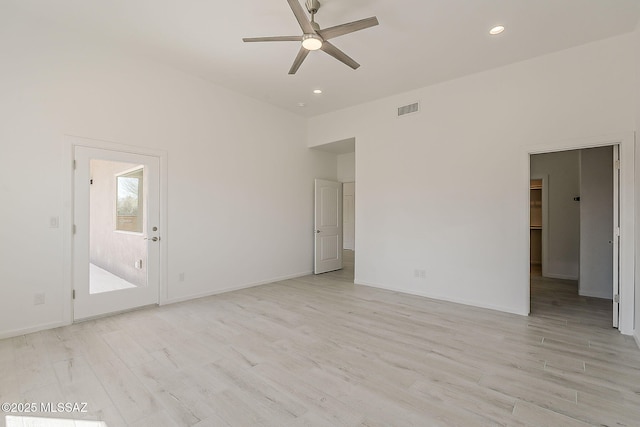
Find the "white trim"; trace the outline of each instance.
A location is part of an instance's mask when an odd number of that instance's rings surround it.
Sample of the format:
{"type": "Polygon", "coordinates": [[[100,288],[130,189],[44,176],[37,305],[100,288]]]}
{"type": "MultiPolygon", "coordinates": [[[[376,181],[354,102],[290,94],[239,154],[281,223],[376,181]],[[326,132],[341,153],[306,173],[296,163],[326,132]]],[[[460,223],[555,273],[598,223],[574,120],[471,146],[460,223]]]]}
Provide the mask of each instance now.
{"type": "Polygon", "coordinates": [[[373,283],[369,282],[355,281],[354,284],[364,286],[381,289],[394,292],[428,298],[434,300],[443,301],[486,309],[522,316],[528,316],[528,312],[519,311],[515,310],[511,307],[507,307],[498,305],[484,304],[480,304],[475,300],[470,300],[458,298],[453,298],[446,296],[425,292],[413,291],[397,288],[391,286],[373,283]]]}
{"type": "Polygon", "coordinates": [[[640,331],[636,330],[635,329],[633,336],[638,347],[640,348],[640,331]]]}
{"type": "Polygon", "coordinates": [[[74,190],[73,186],[75,170],[74,169],[74,146],[66,136],[63,143],[63,152],[64,150],[62,170],[65,175],[63,182],[63,212],[61,220],[63,247],[63,252],[62,256],[63,260],[63,281],[62,290],[63,294],[62,303],[63,301],[62,321],[60,325],[51,327],[65,326],[73,323],[73,301],[72,297],[73,287],[73,246],[74,214],[73,210],[74,190]]]}
{"type": "Polygon", "coordinates": [[[550,273],[545,274],[547,275],[543,274],[543,277],[555,279],[566,280],[578,281],[580,277],[560,274],[550,273]]]}
{"type": "MultiPolygon", "coordinates": [[[[611,294],[614,299],[613,308],[613,327],[619,327],[620,306],[616,301],[620,293],[620,273],[619,269],[620,263],[620,198],[620,145],[613,145],[613,158],[609,160],[615,161],[612,169],[613,175],[613,206],[612,237],[612,262],[613,282],[611,288],[611,294]]],[[[634,279],[635,282],[635,274],[634,279]]]]}
{"type": "MultiPolygon", "coordinates": [[[[241,285],[205,293],[195,294],[190,296],[172,299],[164,299],[164,303],[144,306],[112,313],[109,313],[88,318],[84,318],[77,321],[79,323],[106,317],[114,316],[120,314],[144,309],[148,309],[164,305],[172,304],[235,291],[264,285],[297,278],[312,275],[313,271],[308,271],[279,277],[268,280],[241,285]]],[[[67,326],[72,324],[74,320],[63,320],[65,321],[53,322],[34,326],[26,328],[0,332],[0,340],[28,334],[50,329],[67,326]]]]}
{"type": "Polygon", "coordinates": [[[610,301],[611,301],[611,298],[609,294],[605,292],[583,292],[579,291],[579,296],[589,297],[592,298],[606,299],[610,301]]]}
{"type": "MultiPolygon", "coordinates": [[[[621,232],[620,259],[620,320],[618,328],[623,335],[632,335],[634,330],[635,284],[635,194],[635,157],[636,153],[634,132],[623,132],[612,134],[579,138],[563,141],[553,141],[526,147],[523,154],[523,163],[525,160],[527,166],[522,169],[527,172],[523,176],[523,189],[526,185],[526,204],[522,204],[529,210],[530,162],[530,155],[537,154],[614,145],[620,145],[620,228],[621,232]]],[[[530,294],[526,293],[527,303],[530,307],[530,294]]],[[[530,288],[527,273],[527,287],[530,288]]],[[[529,229],[528,223],[525,229],[529,229]]],[[[528,214],[524,217],[529,218],[528,214]]]]}
{"type": "Polygon", "coordinates": [[[4,331],[0,332],[0,340],[24,335],[50,329],[66,326],[70,325],[70,322],[64,321],[56,321],[58,322],[53,322],[41,324],[33,326],[27,328],[4,331]]]}
{"type": "Polygon", "coordinates": [[[165,299],[160,305],[165,305],[177,303],[216,295],[235,291],[264,285],[297,278],[312,275],[312,271],[303,272],[279,277],[262,281],[239,285],[218,290],[203,292],[205,293],[194,294],[182,297],[169,299],[170,298],[165,299]]]}
{"type": "Polygon", "coordinates": [[[634,131],[629,132],[623,132],[580,138],[573,138],[568,140],[554,141],[528,146],[526,149],[527,155],[566,151],[608,146],[625,143],[634,143],[634,131]]]}
{"type": "Polygon", "coordinates": [[[159,190],[160,216],[159,226],[162,238],[159,242],[160,254],[159,287],[158,304],[162,304],[167,299],[168,291],[167,275],[168,269],[167,261],[168,245],[168,207],[167,203],[168,185],[168,151],[122,144],[109,141],[66,134],[64,140],[64,147],[66,160],[63,169],[70,171],[65,182],[65,205],[67,209],[63,218],[64,246],[64,269],[66,288],[68,298],[64,298],[63,316],[66,321],[66,325],[73,323],[73,302],[71,297],[73,288],[73,222],[74,214],[73,210],[74,196],[74,161],[75,147],[80,146],[157,157],[159,161],[160,186],[159,190]]]}
{"type": "Polygon", "coordinates": [[[148,305],[140,306],[122,310],[100,314],[94,316],[84,317],[80,319],[76,319],[73,323],[81,323],[90,321],[109,317],[127,313],[135,312],[136,311],[156,308],[160,305],[155,303],[148,305]]]}

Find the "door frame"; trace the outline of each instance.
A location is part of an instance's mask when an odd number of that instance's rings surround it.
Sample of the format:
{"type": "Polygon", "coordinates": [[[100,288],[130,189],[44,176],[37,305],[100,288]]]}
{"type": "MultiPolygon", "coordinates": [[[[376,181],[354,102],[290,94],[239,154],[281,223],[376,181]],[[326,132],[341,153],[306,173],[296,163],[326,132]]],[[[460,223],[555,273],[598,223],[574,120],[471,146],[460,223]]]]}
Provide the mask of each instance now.
{"type": "Polygon", "coordinates": [[[619,233],[620,227],[620,175],[620,152],[621,150],[619,145],[613,145],[613,151],[612,165],[613,175],[613,186],[612,190],[614,203],[613,202],[612,241],[612,246],[613,262],[612,266],[613,274],[612,292],[613,298],[613,326],[619,329],[620,315],[620,304],[615,301],[616,297],[620,292],[620,237],[619,233]]]}
{"type": "MultiPolygon", "coordinates": [[[[619,310],[619,323],[618,328],[622,334],[632,335],[634,331],[635,281],[635,199],[634,191],[635,185],[635,161],[636,153],[634,132],[614,134],[561,141],[551,142],[528,146],[525,150],[526,154],[522,160],[527,162],[522,169],[527,172],[523,176],[523,188],[527,189],[521,193],[526,196],[526,215],[526,229],[528,234],[529,226],[529,215],[530,155],[607,146],[618,145],[620,158],[620,198],[619,202],[620,216],[620,232],[621,236],[619,258],[620,265],[619,280],[619,293],[620,297],[619,310]]],[[[530,311],[530,282],[528,282],[526,297],[527,305],[530,311]]],[[[527,251],[529,255],[529,236],[527,236],[528,247],[527,251]]],[[[527,278],[529,277],[527,264],[527,278]]]]}
{"type": "Polygon", "coordinates": [[[168,162],[167,151],[123,144],[108,141],[71,135],[65,135],[64,148],[65,152],[63,170],[67,171],[65,182],[64,199],[63,234],[64,270],[63,274],[65,286],[66,297],[63,298],[64,319],[68,325],[74,322],[72,293],[74,288],[73,272],[74,252],[73,242],[74,204],[74,161],[75,147],[78,146],[158,157],[159,161],[159,227],[162,232],[162,238],[159,242],[159,287],[158,304],[163,305],[168,299],[167,270],[168,266],[167,261],[167,245],[169,236],[167,216],[168,210],[167,202],[168,188],[167,166],[168,162]]]}

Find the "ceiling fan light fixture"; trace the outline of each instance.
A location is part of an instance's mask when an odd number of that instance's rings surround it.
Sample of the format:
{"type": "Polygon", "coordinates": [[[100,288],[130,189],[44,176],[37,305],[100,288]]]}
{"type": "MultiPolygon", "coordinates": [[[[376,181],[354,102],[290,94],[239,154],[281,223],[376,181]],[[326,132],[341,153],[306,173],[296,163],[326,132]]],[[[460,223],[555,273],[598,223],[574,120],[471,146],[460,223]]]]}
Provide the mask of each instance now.
{"type": "Polygon", "coordinates": [[[315,34],[303,34],[302,45],[306,50],[312,51],[317,50],[321,48],[323,43],[323,39],[319,36],[315,34]]]}

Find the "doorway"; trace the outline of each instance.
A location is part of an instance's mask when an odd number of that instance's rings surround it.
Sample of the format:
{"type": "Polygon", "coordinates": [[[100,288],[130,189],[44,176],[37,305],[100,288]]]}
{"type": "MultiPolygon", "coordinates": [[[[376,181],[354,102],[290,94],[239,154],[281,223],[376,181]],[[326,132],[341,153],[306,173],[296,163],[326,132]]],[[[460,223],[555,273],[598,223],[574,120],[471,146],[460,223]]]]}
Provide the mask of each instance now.
{"type": "Polygon", "coordinates": [[[160,256],[160,209],[159,186],[160,158],[153,156],[82,146],[74,146],[75,165],[74,178],[73,294],[73,319],[76,321],[159,303],[160,256]]]}
{"type": "MultiPolygon", "coordinates": [[[[351,283],[355,283],[355,273],[354,275],[356,238],[355,239],[356,217],[355,213],[356,207],[355,187],[356,177],[356,139],[354,137],[345,139],[315,146],[310,148],[314,150],[325,152],[335,156],[337,177],[336,181],[342,185],[343,197],[341,201],[343,213],[340,224],[342,231],[341,239],[343,243],[337,248],[341,253],[342,261],[342,265],[341,269],[328,273],[333,276],[340,275],[342,280],[347,280],[351,283]]],[[[315,230],[319,230],[316,226],[315,230]]]]}
{"type": "Polygon", "coordinates": [[[619,226],[619,194],[618,145],[605,146],[530,155],[530,176],[529,189],[530,211],[530,285],[531,313],[600,325],[604,327],[618,326],[619,260],[619,240],[616,234],[619,226]]]}

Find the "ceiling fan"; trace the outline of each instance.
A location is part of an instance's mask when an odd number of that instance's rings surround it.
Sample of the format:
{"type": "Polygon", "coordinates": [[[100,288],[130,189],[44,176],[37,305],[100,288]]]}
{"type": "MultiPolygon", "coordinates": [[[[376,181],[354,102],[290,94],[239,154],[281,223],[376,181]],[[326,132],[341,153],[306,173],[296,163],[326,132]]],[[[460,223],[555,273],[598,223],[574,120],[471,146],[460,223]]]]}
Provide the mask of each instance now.
{"type": "Polygon", "coordinates": [[[308,11],[311,17],[307,18],[304,10],[298,0],[287,0],[303,32],[302,36],[282,36],[247,38],[243,38],[244,42],[289,41],[297,41],[303,43],[289,71],[289,74],[295,74],[310,51],[319,49],[332,56],[355,70],[361,65],[359,64],[327,40],[364,29],[374,26],[379,24],[376,17],[372,17],[324,29],[320,29],[319,25],[314,20],[316,14],[320,7],[320,2],[317,0],[307,0],[305,4],[308,11]]]}

